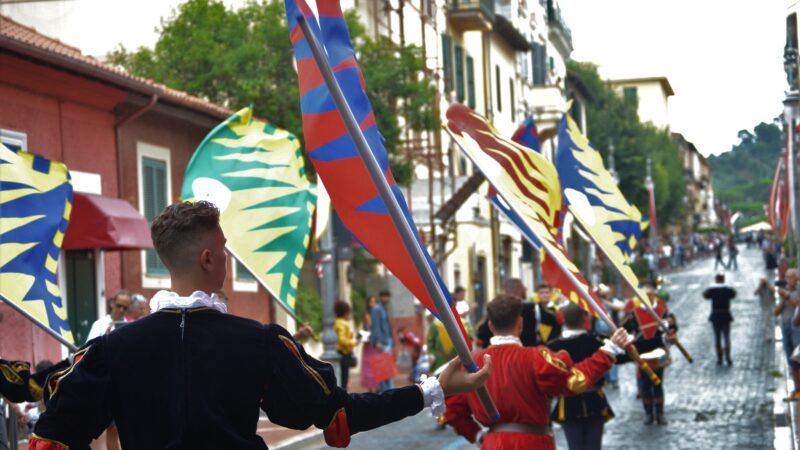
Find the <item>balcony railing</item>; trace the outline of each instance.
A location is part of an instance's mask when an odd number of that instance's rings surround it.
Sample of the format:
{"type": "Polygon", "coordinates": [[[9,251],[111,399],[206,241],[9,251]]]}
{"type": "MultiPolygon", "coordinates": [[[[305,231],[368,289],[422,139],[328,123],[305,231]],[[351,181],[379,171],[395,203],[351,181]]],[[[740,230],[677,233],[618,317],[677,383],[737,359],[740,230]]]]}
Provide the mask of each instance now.
{"type": "Polygon", "coordinates": [[[494,6],[494,0],[449,0],[447,3],[447,12],[448,18],[453,26],[463,31],[486,30],[491,30],[495,19],[494,6]]]}
{"type": "Polygon", "coordinates": [[[512,3],[509,1],[497,1],[494,6],[495,15],[494,30],[499,34],[515,49],[519,51],[531,51],[532,45],[523,32],[519,29],[519,20],[515,21],[513,15],[512,3]]]}
{"type": "Polygon", "coordinates": [[[548,25],[552,31],[556,31],[563,43],[562,44],[564,48],[569,50],[570,53],[573,48],[571,30],[562,16],[561,9],[554,0],[547,0],[547,15],[548,25]]]}

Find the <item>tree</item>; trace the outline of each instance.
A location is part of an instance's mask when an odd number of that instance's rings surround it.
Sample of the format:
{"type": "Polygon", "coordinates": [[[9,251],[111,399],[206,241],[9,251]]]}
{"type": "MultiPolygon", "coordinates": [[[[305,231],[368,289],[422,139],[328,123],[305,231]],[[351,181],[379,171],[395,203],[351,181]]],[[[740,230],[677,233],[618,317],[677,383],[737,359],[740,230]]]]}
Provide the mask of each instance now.
{"type": "MultiPolygon", "coordinates": [[[[121,45],[106,56],[109,62],[120,66],[133,74],[152,79],[173,88],[185,91],[233,109],[253,104],[257,115],[265,117],[277,126],[290,130],[302,140],[303,135],[297,79],[282,0],[251,0],[239,9],[226,8],[221,0],[188,0],[161,21],[160,36],[153,50],[145,47],[130,52],[121,45]]],[[[405,184],[411,181],[413,163],[398,151],[402,135],[401,116],[410,129],[417,131],[433,130],[437,125],[433,111],[435,88],[424,74],[425,62],[421,49],[414,46],[401,47],[384,38],[372,39],[366,35],[354,12],[346,12],[346,18],[367,85],[367,93],[373,105],[379,128],[383,134],[393,172],[399,184],[405,184]]]]}
{"type": "Polygon", "coordinates": [[[660,223],[679,223],[683,221],[685,208],[684,202],[685,188],[684,172],[677,148],[668,131],[661,130],[650,124],[642,124],[638,117],[636,100],[619,96],[599,75],[594,64],[571,61],[567,67],[582,79],[591,93],[592,99],[587,105],[587,124],[590,131],[590,140],[600,152],[604,159],[608,158],[609,145],[614,145],[616,169],[620,180],[619,187],[627,198],[646,214],[648,210],[648,195],[645,185],[647,157],[652,160],[652,176],[655,187],[657,216],[660,223]]]}

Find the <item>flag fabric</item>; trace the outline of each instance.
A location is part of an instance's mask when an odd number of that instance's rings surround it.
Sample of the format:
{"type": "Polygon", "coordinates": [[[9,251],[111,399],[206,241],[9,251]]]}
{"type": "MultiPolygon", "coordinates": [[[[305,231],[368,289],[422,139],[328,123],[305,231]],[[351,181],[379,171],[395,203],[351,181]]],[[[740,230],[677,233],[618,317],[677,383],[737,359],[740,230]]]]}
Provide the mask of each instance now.
{"type": "MultiPolygon", "coordinates": [[[[297,63],[302,118],[306,141],[306,153],[324,183],[338,216],[357,242],[388,268],[418,300],[438,317],[438,312],[420,274],[403,242],[377,189],[374,185],[315,62],[309,46],[297,21],[299,13],[304,16],[312,31],[326,51],[328,62],[361,129],[403,212],[405,219],[420,239],[406,202],[391,173],[388,155],[376,123],[372,108],[366,94],[364,81],[338,0],[317,0],[319,22],[304,0],[285,0],[288,27],[297,63]]],[[[419,245],[465,337],[467,336],[447,289],[425,247],[419,245]]]]}
{"type": "Polygon", "coordinates": [[[512,136],[512,141],[516,142],[529,148],[541,154],[541,148],[538,131],[533,117],[529,114],[512,136]]]}
{"type": "Polygon", "coordinates": [[[767,210],[769,222],[775,233],[780,235],[782,239],[786,238],[788,230],[789,216],[788,193],[784,167],[786,161],[782,158],[779,158],[777,163],[775,172],[771,186],[767,210]]]}
{"type": "Polygon", "coordinates": [[[307,175],[299,141],[293,134],[265,122],[254,120],[251,108],[244,108],[214,128],[199,145],[186,169],[181,196],[184,201],[208,200],[221,210],[220,224],[227,238],[226,248],[275,298],[293,311],[300,274],[310,239],[311,224],[316,201],[316,188],[307,175]]]}
{"type": "Polygon", "coordinates": [[[60,296],[57,277],[58,260],[61,247],[68,224],[72,206],[72,185],[68,169],[63,163],[46,159],[40,156],[18,150],[14,151],[0,143],[0,294],[4,301],[12,303],[28,313],[34,319],[71,343],[73,338],[68,322],[65,302],[60,296]]]}
{"type": "Polygon", "coordinates": [[[604,167],[601,155],[590,145],[588,140],[581,132],[574,120],[565,112],[559,127],[559,140],[555,160],[565,199],[570,211],[590,237],[606,256],[609,261],[635,291],[638,297],[649,304],[649,300],[639,285],[638,279],[629,265],[629,255],[635,245],[635,239],[621,231],[640,227],[641,213],[625,199],[611,175],[604,167]]]}
{"type": "MultiPolygon", "coordinates": [[[[455,104],[448,109],[446,128],[456,143],[486,177],[495,189],[498,202],[505,205],[501,212],[511,212],[508,217],[531,244],[547,253],[544,264],[553,264],[545,267],[565,267],[581,286],[575,286],[563,271],[547,270],[550,278],[548,283],[561,290],[564,295],[587,312],[594,313],[587,300],[579,294],[580,288],[596,300],[587,282],[569,258],[565,249],[557,240],[554,224],[562,202],[558,176],[553,165],[541,155],[524,146],[502,138],[487,120],[463,105],[455,104]]],[[[602,303],[595,302],[601,308],[602,303]]]]}

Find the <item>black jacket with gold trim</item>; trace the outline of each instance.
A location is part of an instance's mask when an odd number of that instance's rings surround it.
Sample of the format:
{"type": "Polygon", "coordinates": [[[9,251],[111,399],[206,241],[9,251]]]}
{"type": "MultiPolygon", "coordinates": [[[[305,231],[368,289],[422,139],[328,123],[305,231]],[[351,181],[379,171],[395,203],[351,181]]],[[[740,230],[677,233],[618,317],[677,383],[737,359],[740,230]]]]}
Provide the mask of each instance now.
{"type": "MultiPolygon", "coordinates": [[[[561,423],[569,420],[599,416],[603,417],[606,421],[610,420],[615,416],[602,390],[605,379],[601,378],[596,384],[583,393],[574,396],[566,397],[562,396],[558,398],[551,414],[551,419],[556,422],[561,423]]],[[[560,337],[548,343],[547,347],[556,352],[563,350],[567,352],[575,363],[590,357],[603,345],[601,340],[597,336],[584,333],[568,337],[560,337]]]]}
{"type": "Polygon", "coordinates": [[[0,358],[0,396],[4,397],[13,403],[28,402],[35,402],[41,400],[43,395],[43,386],[45,385],[47,377],[51,374],[69,367],[70,361],[64,360],[50,367],[50,368],[32,373],[30,363],[25,361],[8,361],[0,358]]]}
{"type": "Polygon", "coordinates": [[[305,429],[313,425],[324,430],[329,445],[346,446],[352,434],[377,427],[417,413],[423,408],[423,396],[418,385],[388,391],[382,394],[348,394],[337,386],[333,366],[310,357],[285,329],[222,313],[206,308],[186,310],[163,310],[89,342],[75,356],[73,366],[51,378],[46,389],[48,407],[37,422],[33,443],[45,448],[89,449],[89,443],[103,432],[113,419],[118,429],[123,449],[267,449],[257,432],[260,410],[265,411],[271,422],[291,429],[305,429]]]}

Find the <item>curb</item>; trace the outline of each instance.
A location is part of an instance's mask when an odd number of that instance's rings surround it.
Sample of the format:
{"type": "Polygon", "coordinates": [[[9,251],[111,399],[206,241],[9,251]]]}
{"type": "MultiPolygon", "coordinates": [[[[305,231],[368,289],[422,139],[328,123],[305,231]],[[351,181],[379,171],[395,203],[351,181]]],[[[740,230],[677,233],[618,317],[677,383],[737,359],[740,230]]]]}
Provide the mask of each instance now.
{"type": "Polygon", "coordinates": [[[316,449],[324,446],[325,442],[322,430],[317,429],[313,429],[302,433],[283,440],[269,446],[272,450],[304,450],[313,448],[316,449]]]}
{"type": "Polygon", "coordinates": [[[797,430],[794,424],[797,414],[797,407],[796,403],[788,403],[783,401],[784,397],[788,396],[790,391],[789,386],[791,375],[785,360],[785,355],[782,346],[781,332],[779,326],[774,326],[774,366],[776,370],[782,374],[782,377],[776,377],[774,381],[774,391],[772,395],[774,419],[775,424],[774,433],[774,449],[779,450],[796,450],[795,434],[797,430]]]}

